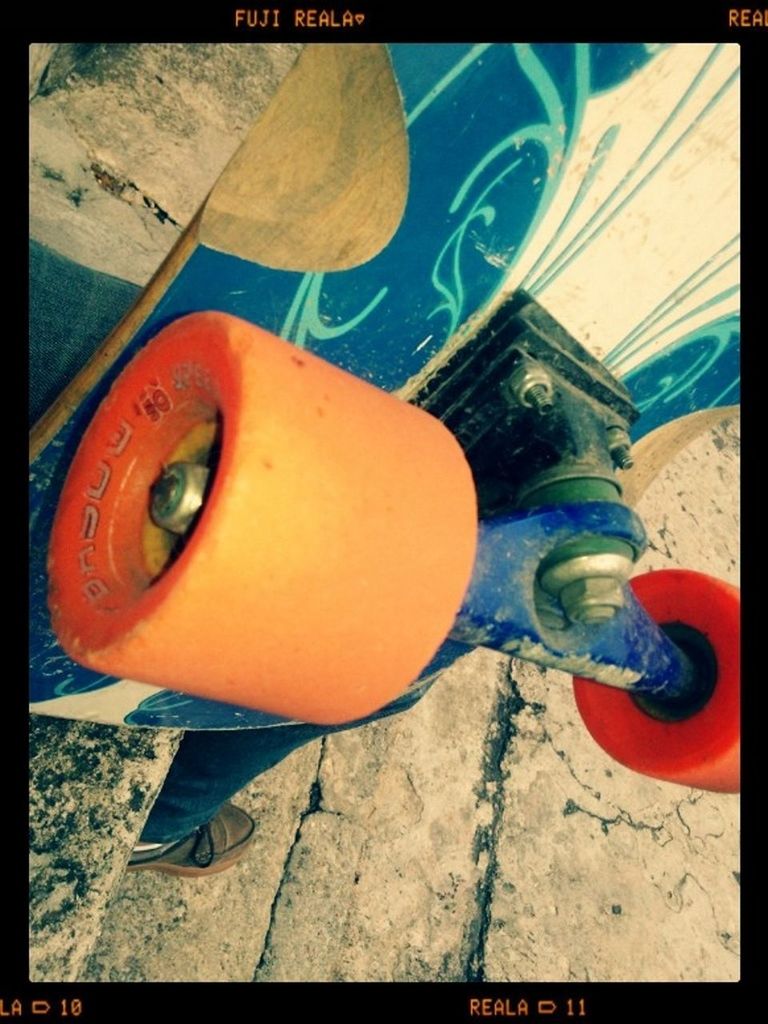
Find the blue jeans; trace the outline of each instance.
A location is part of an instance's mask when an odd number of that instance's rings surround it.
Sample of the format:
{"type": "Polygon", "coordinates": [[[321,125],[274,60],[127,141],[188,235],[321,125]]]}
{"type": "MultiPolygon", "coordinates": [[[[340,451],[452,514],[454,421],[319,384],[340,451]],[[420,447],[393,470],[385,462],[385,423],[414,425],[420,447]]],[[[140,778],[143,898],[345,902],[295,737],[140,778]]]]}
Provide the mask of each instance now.
{"type": "MultiPolygon", "coordinates": [[[[276,765],[291,752],[319,737],[352,728],[404,711],[418,701],[431,683],[432,676],[425,685],[416,687],[369,717],[339,726],[323,726],[300,723],[235,731],[196,731],[186,733],[141,836],[147,842],[169,842],[185,837],[197,827],[211,820],[223,803],[259,775],[276,765]]],[[[83,267],[32,241],[30,245],[30,423],[34,423],[130,307],[140,289],[134,285],[83,267]]]]}
{"type": "Polygon", "coordinates": [[[257,777],[276,765],[293,751],[320,737],[353,728],[404,711],[421,697],[423,689],[411,699],[395,701],[364,719],[336,726],[298,724],[231,731],[194,731],[186,732],[142,833],[142,840],[150,842],[167,842],[182,838],[213,817],[222,804],[257,777]]]}

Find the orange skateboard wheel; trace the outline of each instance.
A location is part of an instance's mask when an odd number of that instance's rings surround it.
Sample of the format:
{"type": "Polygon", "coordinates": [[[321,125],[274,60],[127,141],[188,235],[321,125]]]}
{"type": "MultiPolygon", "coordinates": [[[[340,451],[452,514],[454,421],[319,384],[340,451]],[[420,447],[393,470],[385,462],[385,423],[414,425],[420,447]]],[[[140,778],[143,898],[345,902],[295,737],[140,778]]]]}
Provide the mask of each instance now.
{"type": "Polygon", "coordinates": [[[176,320],[143,349],[120,375],[86,431],[62,491],[49,548],[49,606],[59,642],[73,659],[98,671],[311,722],[336,724],[368,715],[401,693],[431,659],[451,628],[472,572],[476,541],[476,501],[471,472],[454,436],[435,418],[255,326],[223,313],[198,313],[176,320]],[[165,466],[207,462],[213,465],[195,522],[180,539],[153,523],[149,507],[165,466]]]}
{"type": "Polygon", "coordinates": [[[593,738],[613,759],[645,775],[680,784],[724,792],[739,792],[740,780],[740,590],[720,580],[695,572],[680,570],[660,570],[630,580],[635,595],[654,620],[662,625],[681,624],[691,628],[707,640],[715,661],[714,691],[702,708],[681,721],[663,722],[642,710],[629,693],[575,677],[574,692],[579,712],[593,738]]]}

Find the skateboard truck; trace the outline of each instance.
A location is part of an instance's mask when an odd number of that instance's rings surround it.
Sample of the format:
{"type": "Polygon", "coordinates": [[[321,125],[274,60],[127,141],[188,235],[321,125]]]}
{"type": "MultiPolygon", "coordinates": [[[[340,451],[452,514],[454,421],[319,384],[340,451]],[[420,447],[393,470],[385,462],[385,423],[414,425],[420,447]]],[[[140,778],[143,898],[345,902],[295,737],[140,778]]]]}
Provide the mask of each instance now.
{"type": "Polygon", "coordinates": [[[247,322],[219,313],[198,313],[174,321],[130,362],[84,435],[63,489],[48,551],[51,620],[64,650],[83,665],[106,675],[177,687],[183,693],[220,696],[235,704],[325,725],[361,717],[401,694],[443,638],[447,638],[419,678],[425,680],[470,647],[485,646],[573,673],[576,703],[588,729],[606,751],[630,767],[670,781],[732,791],[738,787],[738,595],[727,583],[671,569],[626,580],[646,541],[641,521],[622,501],[614,464],[628,459],[628,427],[636,413],[622,387],[582,355],[574,342],[524,295],[501,308],[491,327],[424,387],[421,402],[453,428],[375,389],[247,322]],[[257,518],[248,572],[243,570],[242,537],[257,518]],[[322,496],[308,516],[300,501],[307,492],[322,496]],[[214,652],[219,690],[212,690],[208,666],[214,652]],[[338,657],[340,642],[351,634],[354,642],[338,657]],[[370,449],[376,449],[378,476],[370,467],[370,449]]]}
{"type": "Polygon", "coordinates": [[[622,489],[616,471],[632,467],[630,429],[639,414],[625,388],[526,292],[518,291],[426,383],[413,401],[444,421],[461,442],[475,477],[480,513],[479,551],[473,579],[450,637],[465,644],[485,646],[643,695],[645,709],[658,717],[680,717],[699,705],[711,688],[711,672],[695,670],[707,657],[679,633],[675,643],[647,616],[627,585],[633,566],[647,546],[642,522],[621,500],[622,489]]]}
{"type": "MultiPolygon", "coordinates": [[[[631,467],[629,428],[639,415],[626,389],[529,295],[523,291],[515,293],[477,334],[425,386],[414,401],[444,421],[461,442],[475,477],[482,521],[513,512],[553,505],[599,501],[621,503],[621,487],[615,469],[631,467]]],[[[641,533],[633,543],[579,531],[543,556],[535,574],[536,602],[540,615],[550,629],[563,630],[571,623],[595,624],[609,620],[624,603],[623,587],[645,543],[641,533]]]]}

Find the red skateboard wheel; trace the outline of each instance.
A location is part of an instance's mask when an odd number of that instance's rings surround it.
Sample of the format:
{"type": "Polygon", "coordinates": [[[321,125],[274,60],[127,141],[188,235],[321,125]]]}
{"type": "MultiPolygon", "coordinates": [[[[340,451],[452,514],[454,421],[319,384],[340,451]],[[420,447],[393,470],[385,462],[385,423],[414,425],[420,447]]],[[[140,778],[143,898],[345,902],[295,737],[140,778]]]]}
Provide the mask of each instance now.
{"type": "Polygon", "coordinates": [[[637,597],[653,619],[660,624],[683,623],[707,639],[717,665],[713,694],[702,708],[681,721],[663,722],[642,710],[627,692],[575,677],[574,692],[579,712],[593,738],[615,760],[645,775],[680,784],[724,792],[739,792],[740,776],[740,595],[738,589],[724,582],[699,573],[680,570],[659,570],[635,578],[630,582],[637,597]]]}
{"type": "Polygon", "coordinates": [[[312,722],[339,723],[369,714],[401,693],[427,664],[450,630],[471,574],[476,542],[476,501],[471,472],[453,435],[435,418],[242,320],[216,312],[182,317],[160,333],[122,372],[84,435],[63,488],[49,549],[51,622],[63,647],[76,660],[98,671],[312,722]],[[170,552],[169,536],[149,518],[150,491],[168,463],[211,459],[216,463],[202,507],[177,556],[170,552]]]}

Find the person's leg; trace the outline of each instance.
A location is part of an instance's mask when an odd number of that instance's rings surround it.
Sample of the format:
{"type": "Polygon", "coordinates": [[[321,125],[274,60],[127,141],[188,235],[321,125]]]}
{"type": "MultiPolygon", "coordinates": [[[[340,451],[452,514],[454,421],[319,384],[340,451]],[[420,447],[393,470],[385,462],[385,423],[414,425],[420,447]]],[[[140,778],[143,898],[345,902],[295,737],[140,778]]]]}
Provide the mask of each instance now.
{"type": "Polygon", "coordinates": [[[418,701],[433,680],[434,676],[368,718],[337,726],[295,724],[250,730],[218,732],[204,731],[186,733],[166,780],[128,865],[128,871],[154,870],[181,876],[205,876],[230,868],[242,857],[255,833],[256,823],[245,811],[228,802],[229,797],[302,745],[322,736],[346,730],[404,711],[418,701]]]}
{"type": "Polygon", "coordinates": [[[187,732],[183,738],[164,785],[149,816],[141,837],[142,843],[166,843],[178,841],[214,818],[221,807],[236,793],[257,777],[276,765],[293,751],[319,737],[351,729],[406,710],[418,701],[428,686],[419,686],[365,719],[336,726],[313,725],[301,723],[238,731],[209,731],[187,732]]]}
{"type": "Polygon", "coordinates": [[[31,426],[60,394],[133,303],[141,290],[137,285],[85,267],[30,239],[29,248],[29,421],[31,426]]]}

